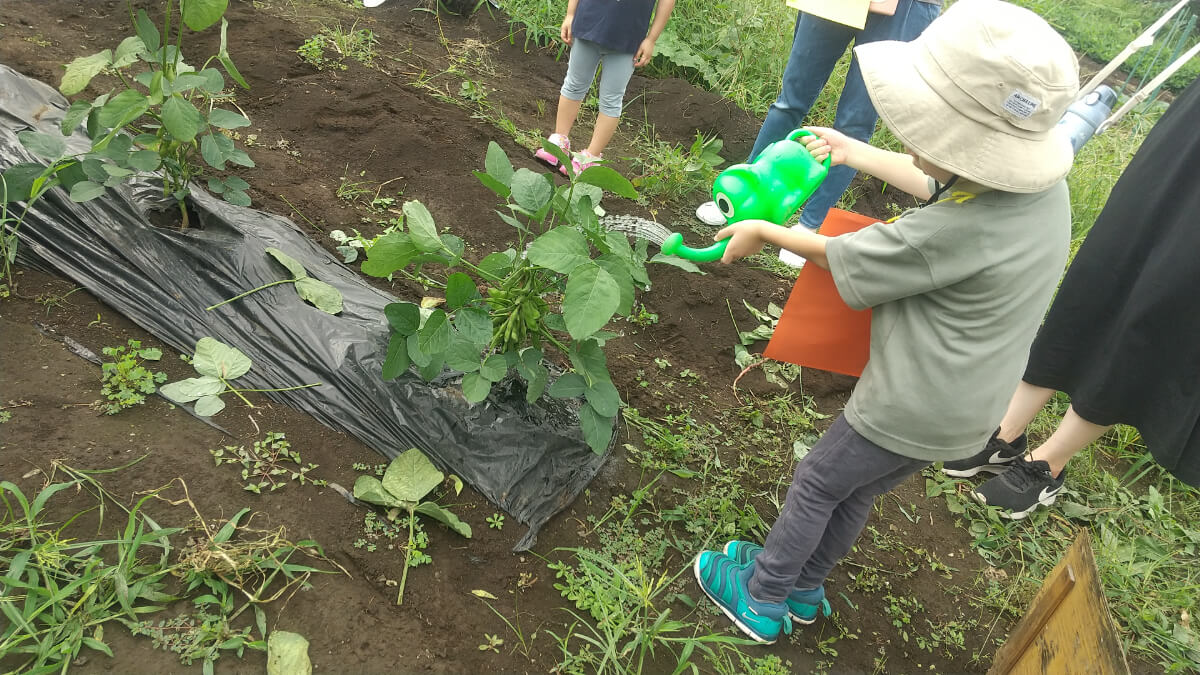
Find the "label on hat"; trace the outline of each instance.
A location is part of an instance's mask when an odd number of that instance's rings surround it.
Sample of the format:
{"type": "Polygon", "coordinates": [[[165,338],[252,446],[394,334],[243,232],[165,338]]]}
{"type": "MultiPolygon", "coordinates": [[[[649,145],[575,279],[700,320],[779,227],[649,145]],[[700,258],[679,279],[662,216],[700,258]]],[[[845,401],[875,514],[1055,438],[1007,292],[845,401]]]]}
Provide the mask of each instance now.
{"type": "Polygon", "coordinates": [[[1029,119],[1034,113],[1040,105],[1040,100],[1023,91],[1014,89],[1003,103],[1003,108],[1010,113],[1023,120],[1029,119]]]}

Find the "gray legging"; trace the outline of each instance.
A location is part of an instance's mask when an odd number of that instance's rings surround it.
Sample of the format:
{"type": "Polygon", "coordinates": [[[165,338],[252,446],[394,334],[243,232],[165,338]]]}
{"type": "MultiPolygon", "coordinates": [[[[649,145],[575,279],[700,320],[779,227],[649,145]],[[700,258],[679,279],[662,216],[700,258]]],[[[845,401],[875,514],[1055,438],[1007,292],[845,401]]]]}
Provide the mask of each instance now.
{"type": "Polygon", "coordinates": [[[891,490],[909,476],[927,466],[930,462],[898,455],[872,443],[852,429],[842,415],[797,465],[793,480],[780,515],[768,534],[763,552],[756,557],[753,576],[748,584],[751,595],[761,602],[782,602],[794,588],[811,589],[821,585],[838,560],[848,553],[867,521],[875,497],[891,490]]]}
{"type": "Polygon", "coordinates": [[[620,117],[622,110],[625,90],[634,70],[634,54],[614,51],[589,41],[576,38],[571,49],[566,77],[560,92],[563,97],[575,101],[582,101],[591,87],[598,65],[603,63],[599,89],[599,109],[601,113],[610,117],[620,117]]]}

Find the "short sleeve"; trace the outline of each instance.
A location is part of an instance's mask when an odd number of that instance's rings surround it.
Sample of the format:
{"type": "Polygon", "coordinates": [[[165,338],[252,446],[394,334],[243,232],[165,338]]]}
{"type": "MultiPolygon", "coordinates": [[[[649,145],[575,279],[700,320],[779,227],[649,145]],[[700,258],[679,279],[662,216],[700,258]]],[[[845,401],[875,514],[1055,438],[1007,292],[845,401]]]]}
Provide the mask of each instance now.
{"type": "Polygon", "coordinates": [[[977,236],[969,222],[957,222],[952,218],[955,210],[931,206],[889,223],[877,223],[858,231],[833,238],[828,242],[826,251],[830,269],[839,293],[848,306],[859,310],[944,287],[972,275],[984,265],[979,256],[977,236]]]}

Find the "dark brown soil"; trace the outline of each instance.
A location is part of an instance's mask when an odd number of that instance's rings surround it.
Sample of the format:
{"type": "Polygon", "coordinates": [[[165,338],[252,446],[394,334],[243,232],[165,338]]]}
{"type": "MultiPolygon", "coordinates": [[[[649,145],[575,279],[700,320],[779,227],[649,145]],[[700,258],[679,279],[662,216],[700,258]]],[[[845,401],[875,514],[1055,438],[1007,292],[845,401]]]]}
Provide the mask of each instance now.
{"type": "MultiPolygon", "coordinates": [[[[614,455],[583,497],[548,524],[531,554],[512,554],[520,526],[491,529],[483,521],[496,510],[468,488],[455,508],[475,529],[471,541],[430,526],[432,564],[410,572],[404,606],[394,605],[399,557],[353,547],[364,513],[329,488],[293,485],[264,497],[245,492],[230,467],[214,467],[209,448],[251,442],[267,431],[283,431],[306,461],[321,465],[315,475],[350,487],[356,474],[351,464],[383,462],[371,449],[290,409],[254,398],[255,408],[232,406],[216,419],[235,436],[231,440],[157,398],[118,416],[101,416],[88,405],[100,398],[100,371],[34,327],[39,323],[96,351],[133,339],[163,345],[65,279],[25,270],[19,276],[19,295],[0,302],[4,347],[0,379],[11,420],[0,428],[0,476],[34,493],[56,462],[87,469],[111,468],[147,455],[132,468],[105,475],[104,484],[122,500],[182,478],[200,510],[210,520],[226,519],[245,505],[262,514],[258,526],[284,526],[292,540],[313,538],[350,573],[317,576],[313,588],[269,609],[271,628],[303,633],[318,672],[550,672],[562,657],[548,630],[562,635],[571,620],[545,561],[558,547],[595,544],[580,532],[587,517],[605,514],[611,498],[637,489],[641,475],[625,459],[624,443],[638,443],[637,431],[622,426],[614,455]],[[527,637],[536,631],[529,657],[512,649],[519,639],[470,590],[494,593],[496,609],[512,620],[517,609],[527,637]],[[499,653],[479,650],[486,633],[506,638],[499,653]]],[[[245,173],[256,207],[291,217],[331,251],[328,230],[359,228],[367,235],[380,229],[335,194],[343,178],[389,184],[384,193],[420,200],[478,256],[509,246],[512,230],[494,216],[495,197],[474,178],[489,141],[498,141],[519,166],[539,168],[528,152],[488,123],[412,84],[418,77],[446,72],[467,49],[484,50],[470,73],[520,129],[548,131],[565,64],[548,51],[523,51],[521,36],[510,42],[508,26],[483,12],[467,18],[418,11],[411,0],[393,0],[370,14],[330,0],[234,1],[228,13],[232,55],[252,87],[237,102],[252,120],[256,144],[248,149],[258,168],[245,173]],[[299,60],[294,50],[326,21],[373,29],[383,55],[371,69],[349,61],[347,70],[318,71],[299,60]]],[[[924,500],[924,482],[918,476],[880,503],[868,534],[828,584],[839,617],[799,630],[789,643],[769,648],[800,672],[982,672],[1011,624],[969,607],[967,594],[981,564],[941,503],[924,500]],[[979,627],[965,631],[965,649],[924,651],[905,641],[884,610],[892,597],[919,599],[912,635],[927,633],[924,625],[975,616],[979,627]],[[958,570],[941,577],[914,550],[926,551],[958,570]],[[851,580],[873,567],[876,582],[851,580]]],[[[662,357],[692,369],[704,384],[705,407],[727,411],[740,405],[730,384],[738,373],[730,352],[738,337],[731,316],[744,327],[752,321],[740,300],[762,307],[785,302],[791,282],[746,264],[707,267],[703,278],[666,266],[653,266],[653,291],[642,299],[661,320],[612,343],[609,362],[623,399],[646,416],[659,416],[698,401],[696,391],[675,398],[655,396],[637,383],[662,357]]],[[[129,32],[124,1],[9,0],[0,7],[0,62],[56,85],[64,62],[114,45],[129,32]]],[[[666,141],[688,143],[698,131],[723,138],[726,158],[744,157],[757,132],[758,120],[715,95],[679,81],[633,78],[626,121],[608,154],[617,158],[634,154],[638,127],[647,122],[666,141]]],[[[78,672],[184,672],[175,657],[115,628],[106,634],[116,658],[91,653],[78,672]]],[[[819,411],[837,414],[854,380],[821,372],[806,372],[794,391],[815,397],[819,411]]],[[[855,206],[860,212],[885,217],[891,196],[874,183],[855,206]]],[[[224,656],[218,672],[262,672],[265,658],[249,651],[243,660],[224,656]]],[[[688,223],[690,202],[655,206],[658,221],[688,223]]],[[[738,383],[743,397],[778,392],[754,371],[738,383]]],[[[162,503],[152,508],[162,524],[187,524],[191,512],[162,503]]],[[[609,212],[649,215],[647,207],[606,197],[609,212]]],[[[167,349],[161,366],[174,380],[189,370],[167,349]]],[[[215,35],[207,34],[192,42],[197,54],[215,51],[215,35]]],[[[454,98],[461,79],[442,74],[445,93],[454,98]]],[[[726,623],[703,617],[719,631],[726,623]]]]}

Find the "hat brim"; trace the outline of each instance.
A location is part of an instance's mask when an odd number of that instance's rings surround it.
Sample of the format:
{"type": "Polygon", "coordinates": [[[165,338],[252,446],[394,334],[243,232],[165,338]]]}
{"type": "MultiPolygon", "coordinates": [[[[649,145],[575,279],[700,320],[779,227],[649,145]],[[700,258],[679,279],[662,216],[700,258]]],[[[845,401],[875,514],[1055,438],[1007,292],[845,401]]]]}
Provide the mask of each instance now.
{"type": "Polygon", "coordinates": [[[1020,193],[1040,192],[1056,184],[1069,173],[1074,159],[1070,141],[1055,128],[1035,138],[1014,128],[1011,133],[973,119],[949,104],[925,79],[916,67],[919,46],[912,42],[880,41],[856,47],[855,52],[868,93],[883,122],[905,146],[920,156],[961,177],[997,190],[1020,193]]]}

